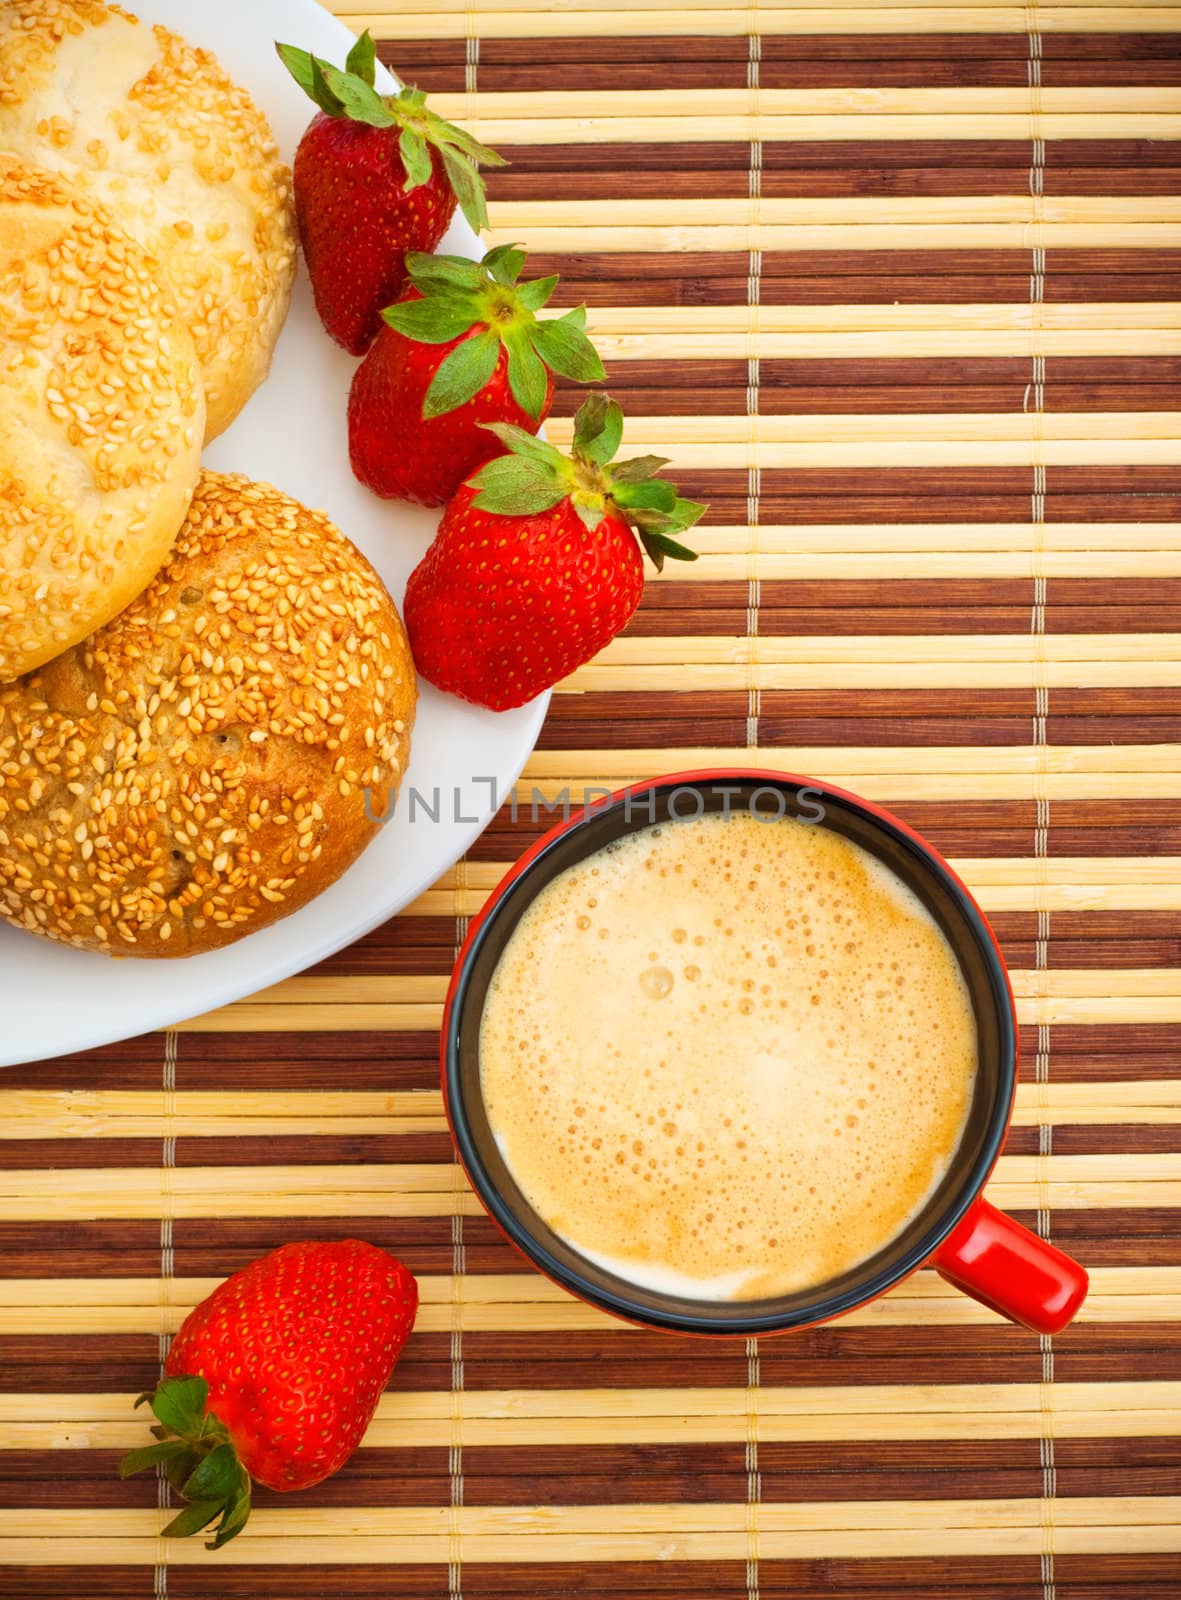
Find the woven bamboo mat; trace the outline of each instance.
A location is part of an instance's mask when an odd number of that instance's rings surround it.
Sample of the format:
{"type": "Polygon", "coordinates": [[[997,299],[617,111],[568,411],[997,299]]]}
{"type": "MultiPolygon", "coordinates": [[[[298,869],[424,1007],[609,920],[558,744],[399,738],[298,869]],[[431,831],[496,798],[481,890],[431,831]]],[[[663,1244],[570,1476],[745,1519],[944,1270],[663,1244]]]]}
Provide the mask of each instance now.
{"type": "MultiPolygon", "coordinates": [[[[500,1244],[453,1163],[437,1090],[434,1030],[456,940],[501,870],[548,819],[502,815],[461,864],[398,920],[313,972],[178,1031],[3,1075],[0,1111],[0,1592],[14,1600],[612,1597],[713,1595],[718,1600],[1127,1600],[1181,1596],[1181,1066],[1181,711],[1181,92],[1180,10],[1157,4],[720,4],[705,0],[408,0],[388,13],[340,0],[336,9],[383,40],[381,54],[514,163],[492,179],[494,236],[531,243],[537,271],[560,270],[564,303],[587,300],[636,449],[673,456],[682,490],[712,503],[699,564],[653,584],[630,631],[561,688],[524,782],[545,796],[734,757],[821,775],[891,804],[954,859],[995,920],[1015,976],[1025,1036],[1018,1118],[992,1194],[1093,1267],[1093,1293],[1075,1328],[1041,1344],[922,1275],[858,1316],[782,1340],[722,1347],[626,1330],[561,1295],[500,1244]],[[115,1482],[117,1454],[142,1437],[129,1398],[153,1379],[169,1332],[215,1279],[285,1238],[358,1234],[394,1249],[422,1276],[425,1306],[393,1389],[347,1471],[294,1503],[265,1494],[250,1533],[220,1556],[158,1540],[157,1485],[115,1482]]],[[[575,397],[565,393],[552,433],[566,439],[575,397]]]]}

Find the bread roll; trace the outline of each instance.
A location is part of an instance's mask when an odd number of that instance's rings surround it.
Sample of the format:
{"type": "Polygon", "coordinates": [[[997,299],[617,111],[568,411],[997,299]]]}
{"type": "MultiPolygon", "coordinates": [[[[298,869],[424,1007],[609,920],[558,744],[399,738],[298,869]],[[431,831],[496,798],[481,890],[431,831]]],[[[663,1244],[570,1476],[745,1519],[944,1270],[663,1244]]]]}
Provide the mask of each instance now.
{"type": "Polygon", "coordinates": [[[350,866],[377,829],[404,772],[416,699],[414,667],[398,613],[377,575],[353,545],[326,519],[267,485],[206,471],[167,566],[139,600],[83,644],[0,694],[0,914],[17,926],[78,947],[130,956],[182,956],[223,946],[305,904],[350,866]]]}
{"type": "Polygon", "coordinates": [[[247,94],[233,83],[210,52],[195,48],[163,26],[150,27],[106,0],[0,0],[0,148],[61,172],[108,205],[121,225],[162,260],[194,339],[206,389],[208,440],[224,431],[268,372],[271,354],[288,308],[296,258],[289,169],[281,164],[270,128],[247,94]]]}
{"type": "Polygon", "coordinates": [[[160,568],[186,513],[198,471],[205,407],[193,344],[157,264],[114,223],[106,211],[59,176],[0,155],[0,683],[10,681],[82,639],[140,593],[160,568]]]}

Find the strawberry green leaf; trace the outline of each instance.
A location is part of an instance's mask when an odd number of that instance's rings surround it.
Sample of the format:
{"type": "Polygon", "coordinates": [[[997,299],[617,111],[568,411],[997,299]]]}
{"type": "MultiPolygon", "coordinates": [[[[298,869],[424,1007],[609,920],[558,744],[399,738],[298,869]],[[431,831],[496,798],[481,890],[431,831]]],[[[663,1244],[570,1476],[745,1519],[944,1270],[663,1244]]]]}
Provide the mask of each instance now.
{"type": "Polygon", "coordinates": [[[519,245],[507,244],[498,246],[487,252],[483,259],[483,264],[494,280],[507,287],[513,287],[516,283],[526,258],[525,252],[519,245]]]}
{"type": "Polygon", "coordinates": [[[314,79],[311,54],[307,51],[292,45],[276,42],[276,51],[291,75],[309,97],[315,99],[314,79]]]}
{"type": "Polygon", "coordinates": [[[405,263],[411,282],[425,294],[432,292],[436,287],[465,292],[474,292],[483,287],[487,279],[481,263],[462,257],[446,255],[432,255],[420,252],[406,252],[405,263]]]}
{"type": "Polygon", "coordinates": [[[207,1543],[206,1549],[218,1549],[231,1540],[242,1530],[250,1516],[251,1504],[249,1481],[244,1485],[224,1512],[215,1532],[215,1538],[207,1543]]]}
{"type": "Polygon", "coordinates": [[[436,417],[451,411],[469,401],[488,383],[497,365],[501,346],[497,334],[490,329],[462,342],[446,356],[436,372],[424,399],[422,414],[424,418],[436,417]]]}
{"type": "Polygon", "coordinates": [[[186,1455],[195,1465],[195,1457],[188,1443],[181,1439],[170,1439],[156,1444],[129,1451],[121,1459],[118,1469],[120,1479],[125,1479],[160,1463],[186,1455]]]}
{"type": "Polygon", "coordinates": [[[642,456],[611,464],[611,476],[614,483],[635,483],[652,477],[669,463],[669,459],[655,456],[642,456]]]}
{"type": "Polygon", "coordinates": [[[611,460],[621,444],[623,428],[623,414],[618,404],[599,393],[589,395],[576,414],[573,441],[575,453],[602,467],[611,460]]]}
{"type": "Polygon", "coordinates": [[[330,91],[337,99],[343,111],[350,119],[377,128],[392,127],[398,120],[372,86],[359,77],[313,58],[314,66],[318,67],[330,91]]]}
{"type": "Polygon", "coordinates": [[[677,498],[671,515],[676,528],[667,531],[685,531],[698,523],[708,509],[708,504],[681,498],[677,498]]]}
{"type": "Polygon", "coordinates": [[[528,416],[539,421],[546,400],[548,381],[546,367],[535,351],[527,330],[519,325],[507,329],[503,337],[508,356],[508,377],[510,390],[517,403],[528,416]]]}
{"type": "Polygon", "coordinates": [[[480,425],[496,435],[511,452],[540,466],[553,473],[561,470],[564,459],[554,446],[513,424],[490,423],[480,425]]]}
{"type": "Polygon", "coordinates": [[[311,67],[314,101],[329,115],[337,118],[344,114],[343,104],[328,83],[325,74],[325,68],[328,64],[313,56],[311,60],[311,67]]]}
{"type": "Polygon", "coordinates": [[[162,1533],[164,1537],[187,1537],[206,1527],[222,1511],[222,1503],[218,1501],[205,1501],[191,1504],[187,1506],[163,1528],[162,1533]]]}
{"type": "Polygon", "coordinates": [[[427,344],[445,343],[466,333],[477,320],[467,300],[443,297],[397,302],[383,311],[382,316],[389,325],[408,338],[427,344]]]}
{"type": "Polygon", "coordinates": [[[568,486],[556,481],[552,474],[536,463],[517,456],[510,455],[497,458],[483,466],[468,482],[479,490],[474,502],[477,509],[503,514],[535,514],[549,509],[558,504],[569,493],[568,486]]]}
{"type": "Polygon", "coordinates": [[[547,304],[553,293],[559,280],[557,274],[548,277],[517,285],[516,290],[518,301],[529,310],[535,312],[547,304]]]}
{"type": "Polygon", "coordinates": [[[538,322],[532,330],[532,343],[539,356],[553,371],[574,381],[583,382],[602,380],[605,374],[601,359],[585,333],[564,318],[553,321],[538,322]]]}
{"type": "Polygon", "coordinates": [[[580,305],[567,311],[559,320],[564,323],[569,324],[585,332],[587,317],[587,309],[585,305],[580,305]]]}
{"type": "Polygon", "coordinates": [[[435,136],[440,145],[450,145],[469,157],[472,161],[481,165],[504,166],[509,164],[507,160],[489,147],[479,142],[465,129],[437,117],[432,114],[435,136]]]}
{"type": "Polygon", "coordinates": [[[182,1436],[198,1433],[202,1425],[208,1396],[208,1384],[204,1378],[197,1376],[177,1376],[163,1379],[151,1399],[151,1407],[159,1422],[174,1433],[182,1436]]]}
{"type": "Polygon", "coordinates": [[[467,155],[459,153],[453,146],[445,144],[439,147],[447,177],[462,213],[474,231],[478,232],[489,226],[483,182],[471,160],[467,155]]]}
{"type": "Polygon", "coordinates": [[[698,553],[662,534],[651,532],[641,529],[639,536],[646,552],[652,560],[657,570],[662,571],[666,557],[681,560],[693,561],[698,559],[698,553]]]}
{"type": "Polygon", "coordinates": [[[233,1445],[228,1443],[217,1446],[203,1458],[185,1484],[183,1490],[186,1499],[197,1502],[216,1499],[225,1502],[236,1492],[242,1480],[243,1472],[233,1445]]]}
{"type": "Polygon", "coordinates": [[[372,88],[375,84],[376,58],[376,49],[374,41],[367,28],[352,47],[346,59],[346,71],[357,76],[372,88]]]}
{"type": "Polygon", "coordinates": [[[419,131],[404,125],[399,137],[399,154],[406,176],[403,186],[404,192],[409,192],[429,181],[432,174],[432,164],[425,140],[419,131]]]}
{"type": "Polygon", "coordinates": [[[164,1463],[164,1473],[171,1487],[178,1495],[183,1493],[183,1488],[196,1466],[199,1458],[196,1451],[190,1449],[175,1456],[167,1458],[164,1463]]]}
{"type": "Polygon", "coordinates": [[[664,512],[672,512],[676,503],[676,493],[672,485],[662,479],[649,479],[638,483],[616,484],[612,491],[612,497],[618,505],[631,509],[652,509],[664,512]]]}

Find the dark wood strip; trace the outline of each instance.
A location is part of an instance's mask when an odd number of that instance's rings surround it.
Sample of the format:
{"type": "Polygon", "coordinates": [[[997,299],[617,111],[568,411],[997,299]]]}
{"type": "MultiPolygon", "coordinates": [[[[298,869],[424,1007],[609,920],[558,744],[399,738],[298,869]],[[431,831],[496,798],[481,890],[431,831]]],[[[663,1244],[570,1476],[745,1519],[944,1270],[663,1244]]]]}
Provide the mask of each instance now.
{"type": "MultiPolygon", "coordinates": [[[[5,1568],[4,1580],[13,1585],[11,1593],[18,1600],[79,1600],[79,1570],[77,1566],[60,1565],[39,1567],[15,1566],[5,1568]]],[[[156,1587],[153,1569],[149,1567],[92,1566],[85,1569],[86,1600],[155,1600],[159,1592],[156,1587]]],[[[282,1593],[280,1588],[264,1591],[255,1590],[251,1600],[257,1600],[261,1592],[277,1600],[282,1593]]],[[[209,1600],[208,1590],[202,1600],[209,1600]]]]}
{"type": "MultiPolygon", "coordinates": [[[[92,1141],[79,1137],[52,1139],[0,1139],[0,1170],[60,1169],[64,1173],[72,1169],[99,1166],[132,1169],[157,1168],[161,1163],[162,1136],[146,1138],[121,1138],[92,1141]]],[[[0,1259],[0,1277],[7,1273],[8,1262],[0,1259]]],[[[157,1261],[159,1254],[157,1226],[157,1261]]]]}
{"type": "Polygon", "coordinates": [[[157,1277],[160,1271],[160,1225],[155,1219],[94,1222],[71,1222],[67,1229],[54,1222],[16,1222],[0,1219],[0,1278],[83,1277],[157,1277]]]}
{"type": "Polygon", "coordinates": [[[83,1335],[40,1335],[0,1336],[0,1390],[20,1392],[82,1393],[119,1391],[134,1395],[158,1379],[160,1366],[159,1342],[155,1334],[83,1335]]]}
{"type": "MultiPolygon", "coordinates": [[[[764,144],[762,192],[767,198],[866,196],[967,196],[1017,192],[1027,181],[1031,155],[1028,140],[865,140],[857,141],[771,141],[764,144]]],[[[509,166],[489,173],[488,190],[492,202],[535,199],[543,186],[559,184],[564,199],[654,198],[745,198],[748,192],[750,146],[743,141],[569,145],[535,142],[524,136],[519,144],[500,143],[509,166]]],[[[1045,192],[1066,195],[1109,195],[1118,182],[1121,194],[1175,194],[1181,186],[1181,145],[1176,141],[1075,141],[1065,153],[1052,141],[1045,167],[1045,192]]]]}
{"type": "MultiPolygon", "coordinates": [[[[1021,34],[942,34],[884,35],[867,29],[863,35],[771,36],[762,38],[761,81],[765,87],[891,86],[1024,86],[1028,43],[1021,34]]],[[[555,66],[575,68],[580,87],[622,90],[667,87],[737,88],[745,86],[746,40],[695,36],[689,32],[679,37],[653,36],[642,39],[577,38],[481,39],[477,83],[486,92],[552,88],[555,66]]],[[[1180,72],[1167,34],[1050,34],[1043,37],[1043,74],[1052,86],[1176,84],[1180,72]]],[[[464,43],[460,40],[381,40],[380,57],[405,79],[433,92],[456,92],[464,88],[464,43]]]]}
{"type": "MultiPolygon", "coordinates": [[[[764,304],[863,304],[1024,303],[1029,293],[1029,253],[1010,250],[951,250],[943,251],[788,252],[763,254],[760,295],[764,304]]],[[[675,274],[670,276],[668,254],[623,252],[604,255],[535,253],[530,259],[531,271],[563,276],[553,304],[650,305],[745,305],[748,297],[747,257],[730,251],[677,254],[675,274]]],[[[1181,250],[1074,250],[1049,250],[1045,293],[1048,303],[1175,300],[1181,250]]]]}
{"type": "Polygon", "coordinates": [[[1176,1124],[1141,1124],[1130,1122],[1114,1125],[1057,1125],[1054,1130],[1053,1143],[1054,1152],[1061,1155],[1120,1154],[1161,1154],[1181,1151],[1181,1128],[1176,1124]]]}
{"type": "MultiPolygon", "coordinates": [[[[243,1130],[205,1137],[179,1137],[176,1146],[176,1166],[180,1168],[234,1166],[266,1167],[303,1164],[357,1166],[385,1164],[450,1164],[455,1157],[450,1136],[446,1131],[414,1134],[369,1134],[339,1135],[310,1132],[302,1135],[255,1135],[243,1130]]],[[[440,975],[449,971],[450,961],[439,966],[440,975]]],[[[399,966],[391,962],[386,970],[397,971],[399,966]]],[[[92,1149],[89,1164],[97,1164],[92,1149]]],[[[114,1161],[103,1161],[101,1165],[116,1165],[114,1161]]]]}
{"type": "MultiPolygon", "coordinates": [[[[1175,1495],[1181,1492],[1181,1443],[1177,1438],[1067,1439],[1055,1439],[1055,1459],[1059,1493],[1065,1497],[1100,1496],[1110,1493],[1112,1482],[1118,1480],[1120,1492],[1132,1495],[1175,1495]]],[[[1073,1350],[1073,1337],[1062,1353],[1070,1360],[1073,1350]]]]}
{"type": "MultiPolygon", "coordinates": [[[[952,377],[945,386],[933,376],[925,383],[891,385],[877,380],[871,368],[860,385],[822,388],[806,380],[797,387],[784,385],[760,390],[760,413],[764,416],[794,415],[1010,413],[1023,411],[1028,383],[1028,364],[1024,381],[1015,377],[1007,384],[962,383],[952,377]]],[[[692,392],[680,387],[656,387],[643,384],[631,363],[614,362],[604,387],[622,404],[629,415],[737,416],[746,413],[747,389],[735,373],[728,382],[716,382],[693,370],[686,372],[686,381],[702,381],[709,386],[692,392]]],[[[1054,381],[1047,396],[1052,410],[1062,412],[1181,411],[1181,387],[1117,383],[1073,384],[1054,381]]],[[[553,409],[556,416],[572,416],[585,397],[586,389],[562,382],[553,409]]],[[[830,364],[816,362],[818,374],[830,364]]],[[[699,364],[685,361],[690,370],[699,364]]]]}

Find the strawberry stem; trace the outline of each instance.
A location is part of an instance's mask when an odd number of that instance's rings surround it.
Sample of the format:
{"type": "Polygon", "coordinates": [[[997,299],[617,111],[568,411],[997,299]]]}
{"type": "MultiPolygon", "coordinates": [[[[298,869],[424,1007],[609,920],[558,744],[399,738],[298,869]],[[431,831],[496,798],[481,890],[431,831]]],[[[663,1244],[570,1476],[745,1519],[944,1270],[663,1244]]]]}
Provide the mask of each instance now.
{"type": "Polygon", "coordinates": [[[135,1406],[148,1403],[157,1420],[151,1430],[158,1442],[129,1452],[120,1461],[119,1474],[122,1479],[162,1465],[170,1486],[189,1502],[162,1531],[165,1537],[189,1537],[216,1522],[206,1548],[217,1549],[235,1537],[247,1523],[251,1507],[251,1480],[224,1425],[207,1407],[209,1386],[203,1377],[184,1375],[164,1378],[156,1389],[140,1395],[135,1406]]]}

